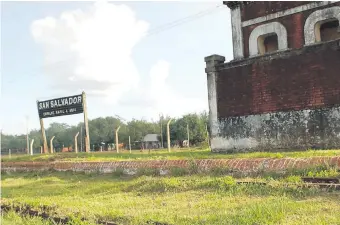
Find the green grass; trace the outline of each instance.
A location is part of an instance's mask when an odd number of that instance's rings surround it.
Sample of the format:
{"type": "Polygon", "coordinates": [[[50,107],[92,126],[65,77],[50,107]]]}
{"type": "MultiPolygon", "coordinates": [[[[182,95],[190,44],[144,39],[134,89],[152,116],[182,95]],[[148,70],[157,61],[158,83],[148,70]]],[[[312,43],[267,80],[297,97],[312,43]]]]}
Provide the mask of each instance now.
{"type": "Polygon", "coordinates": [[[131,154],[127,151],[118,154],[114,152],[108,152],[74,153],[40,154],[31,156],[25,155],[14,155],[10,158],[7,156],[2,156],[2,162],[13,161],[118,161],[141,160],[165,160],[188,159],[221,159],[244,158],[278,158],[289,157],[293,158],[323,156],[340,156],[340,150],[313,150],[301,151],[279,152],[260,152],[246,153],[224,154],[213,153],[208,149],[201,150],[199,149],[185,149],[181,150],[174,150],[170,153],[166,150],[154,150],[150,153],[147,151],[143,152],[137,151],[133,151],[131,154]]]}
{"type": "Polygon", "coordinates": [[[32,217],[20,217],[19,215],[12,211],[10,211],[10,212],[3,215],[1,220],[1,224],[4,225],[43,225],[47,225],[52,224],[50,221],[44,220],[40,218],[32,217]]]}
{"type": "MultiPolygon", "coordinates": [[[[75,218],[84,216],[92,221],[96,219],[103,219],[121,224],[146,224],[148,220],[178,225],[185,224],[207,224],[211,225],[236,224],[313,224],[317,225],[324,224],[340,224],[340,192],[325,191],[313,188],[303,188],[295,185],[283,186],[285,182],[297,183],[301,182],[298,176],[273,179],[265,186],[254,184],[236,184],[234,178],[227,176],[210,176],[206,175],[180,176],[180,170],[177,177],[155,177],[151,176],[131,177],[121,177],[121,174],[93,174],[50,172],[20,173],[2,174],[2,202],[17,205],[28,204],[38,210],[45,206],[49,206],[49,211],[59,216],[71,216],[75,218]]],[[[5,214],[2,218],[8,225],[12,221],[17,221],[21,219],[12,213],[9,215],[5,214]]],[[[30,223],[34,218],[28,218],[24,224],[43,224],[43,220],[36,223],[30,223]]],[[[265,178],[258,178],[254,180],[261,181],[265,178]]]]}

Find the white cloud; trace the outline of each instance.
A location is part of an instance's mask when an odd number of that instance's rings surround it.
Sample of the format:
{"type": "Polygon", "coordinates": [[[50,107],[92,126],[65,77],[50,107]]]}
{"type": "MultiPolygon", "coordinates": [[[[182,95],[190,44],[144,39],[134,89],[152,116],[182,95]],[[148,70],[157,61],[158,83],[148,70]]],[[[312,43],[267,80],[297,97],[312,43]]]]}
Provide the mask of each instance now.
{"type": "Polygon", "coordinates": [[[149,26],[147,22],[137,19],[133,11],[128,7],[124,5],[118,5],[105,2],[97,2],[86,10],[76,10],[64,12],[57,18],[49,17],[34,21],[31,26],[31,33],[37,43],[41,44],[44,50],[45,60],[45,72],[48,76],[50,83],[54,89],[60,90],[63,94],[84,90],[90,95],[98,95],[104,97],[114,103],[126,92],[137,87],[140,78],[131,56],[132,49],[145,35],[149,26]]]}
{"type": "MultiPolygon", "coordinates": [[[[142,89],[138,89],[134,95],[130,99],[126,99],[120,103],[126,105],[133,105],[139,107],[144,107],[145,111],[144,112],[147,118],[158,118],[160,112],[166,115],[173,116],[177,117],[187,113],[191,113],[200,111],[207,110],[207,99],[189,98],[182,96],[178,93],[174,92],[171,87],[167,84],[167,80],[170,74],[170,64],[166,61],[160,60],[150,69],[149,78],[150,82],[142,89]]],[[[179,79],[177,82],[181,82],[179,79]]]]}
{"type": "Polygon", "coordinates": [[[170,65],[167,61],[159,60],[151,69],[145,85],[140,83],[141,77],[134,64],[131,54],[134,48],[143,38],[147,32],[149,27],[148,23],[137,18],[132,10],[127,6],[104,2],[97,2],[86,10],[76,10],[64,12],[57,18],[49,17],[34,21],[31,26],[31,32],[36,42],[43,46],[45,58],[45,72],[53,90],[59,90],[61,94],[71,94],[84,90],[87,94],[101,97],[110,103],[118,104],[122,107],[136,107],[140,110],[135,112],[137,118],[141,115],[147,115],[152,118],[157,118],[160,112],[173,116],[179,116],[184,113],[193,112],[199,110],[205,110],[207,105],[204,100],[184,98],[171,90],[170,86],[166,82],[169,77],[170,65]]]}

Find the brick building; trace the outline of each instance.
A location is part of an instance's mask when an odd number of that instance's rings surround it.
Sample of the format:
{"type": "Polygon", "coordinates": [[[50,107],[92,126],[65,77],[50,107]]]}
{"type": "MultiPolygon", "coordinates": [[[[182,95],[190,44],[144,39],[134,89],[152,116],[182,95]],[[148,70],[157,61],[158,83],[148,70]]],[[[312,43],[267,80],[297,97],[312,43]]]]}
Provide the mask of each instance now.
{"type": "Polygon", "coordinates": [[[231,11],[233,50],[234,60],[226,62],[224,56],[214,55],[205,58],[208,87],[210,131],[211,135],[211,147],[213,152],[271,150],[285,149],[332,148],[340,148],[340,29],[339,25],[340,15],[340,2],[223,2],[231,11]]]}

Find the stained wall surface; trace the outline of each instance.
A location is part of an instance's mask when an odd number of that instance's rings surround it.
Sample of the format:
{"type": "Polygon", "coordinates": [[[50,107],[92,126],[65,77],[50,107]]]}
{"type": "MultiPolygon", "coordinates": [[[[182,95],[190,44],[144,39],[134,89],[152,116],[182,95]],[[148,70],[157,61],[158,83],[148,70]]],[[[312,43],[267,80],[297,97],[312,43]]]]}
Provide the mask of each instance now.
{"type": "Polygon", "coordinates": [[[224,64],[217,67],[216,78],[216,94],[218,125],[218,135],[210,140],[214,152],[228,151],[248,151],[287,149],[329,148],[340,148],[340,44],[338,40],[306,47],[296,50],[290,50],[224,64]]]}

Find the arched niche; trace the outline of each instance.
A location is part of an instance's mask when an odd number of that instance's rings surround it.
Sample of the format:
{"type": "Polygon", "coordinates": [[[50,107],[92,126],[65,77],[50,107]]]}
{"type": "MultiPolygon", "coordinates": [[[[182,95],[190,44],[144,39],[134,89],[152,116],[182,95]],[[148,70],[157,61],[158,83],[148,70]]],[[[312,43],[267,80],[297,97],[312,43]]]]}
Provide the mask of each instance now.
{"type": "Polygon", "coordinates": [[[328,8],[318,10],[310,14],[305,23],[304,27],[304,31],[305,45],[308,45],[322,41],[322,31],[327,30],[328,34],[324,34],[326,41],[331,39],[335,39],[340,38],[340,30],[339,26],[340,16],[340,7],[338,6],[328,8]]]}
{"type": "Polygon", "coordinates": [[[263,54],[268,52],[266,48],[270,46],[267,46],[266,47],[266,42],[271,43],[270,47],[271,51],[275,50],[275,46],[277,50],[283,50],[288,48],[287,34],[287,30],[286,29],[281,23],[277,22],[273,22],[265,24],[256,27],[251,33],[249,39],[249,55],[252,56],[260,54],[263,54]],[[276,39],[276,44],[275,42],[276,39]]]}

